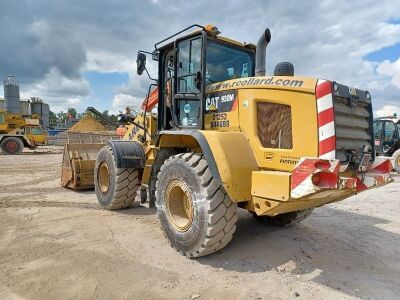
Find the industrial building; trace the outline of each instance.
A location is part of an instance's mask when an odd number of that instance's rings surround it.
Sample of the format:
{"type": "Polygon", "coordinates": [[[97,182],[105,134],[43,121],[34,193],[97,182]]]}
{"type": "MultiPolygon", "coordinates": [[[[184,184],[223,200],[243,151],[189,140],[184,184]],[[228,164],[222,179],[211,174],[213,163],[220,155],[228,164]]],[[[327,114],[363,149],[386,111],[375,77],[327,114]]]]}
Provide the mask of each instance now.
{"type": "Polygon", "coordinates": [[[4,88],[4,97],[0,97],[0,110],[5,110],[12,113],[16,114],[27,115],[35,114],[39,116],[41,124],[47,129],[49,125],[49,119],[50,109],[48,104],[43,102],[43,100],[37,97],[31,97],[28,99],[21,99],[20,97],[19,84],[14,76],[8,76],[3,80],[4,88]]]}

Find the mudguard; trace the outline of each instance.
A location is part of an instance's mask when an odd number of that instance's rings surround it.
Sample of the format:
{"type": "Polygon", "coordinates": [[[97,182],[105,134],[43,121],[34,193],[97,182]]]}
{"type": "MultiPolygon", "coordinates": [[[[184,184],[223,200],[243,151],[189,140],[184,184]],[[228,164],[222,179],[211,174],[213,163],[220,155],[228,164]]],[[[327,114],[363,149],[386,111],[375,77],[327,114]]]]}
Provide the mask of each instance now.
{"type": "Polygon", "coordinates": [[[113,140],[109,140],[108,143],[112,148],[114,155],[117,168],[139,168],[143,169],[145,165],[145,160],[146,160],[144,151],[143,147],[140,143],[135,141],[113,140]]]}
{"type": "Polygon", "coordinates": [[[220,181],[232,201],[236,202],[249,201],[252,199],[251,192],[251,178],[252,172],[258,170],[258,166],[252,150],[245,135],[241,132],[237,131],[227,132],[222,132],[206,130],[182,130],[178,131],[160,131],[159,147],[179,147],[196,148],[196,146],[201,149],[208,164],[211,173],[216,180],[220,181]]]}

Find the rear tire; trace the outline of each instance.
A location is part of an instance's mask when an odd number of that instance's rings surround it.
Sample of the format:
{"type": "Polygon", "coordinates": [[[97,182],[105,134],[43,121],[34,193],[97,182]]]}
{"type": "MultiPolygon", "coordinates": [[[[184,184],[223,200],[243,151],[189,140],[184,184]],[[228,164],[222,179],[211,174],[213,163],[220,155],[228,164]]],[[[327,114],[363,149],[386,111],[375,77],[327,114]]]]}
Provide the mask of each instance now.
{"type": "Polygon", "coordinates": [[[201,154],[185,153],[173,156],[166,160],[159,173],[156,185],[156,202],[157,212],[163,231],[173,247],[179,252],[190,258],[204,256],[215,252],[225,247],[231,240],[236,229],[237,215],[237,204],[231,201],[221,184],[211,174],[207,162],[201,154]]]}
{"type": "Polygon", "coordinates": [[[270,217],[272,216],[258,216],[253,214],[254,217],[261,223],[277,227],[286,227],[294,225],[302,221],[311,215],[313,209],[309,208],[311,209],[308,209],[297,211],[280,214],[276,216],[270,217]]]}
{"type": "Polygon", "coordinates": [[[394,162],[394,166],[393,166],[395,171],[400,174],[400,149],[399,149],[393,153],[392,158],[394,162]]]}
{"type": "Polygon", "coordinates": [[[117,168],[115,161],[114,154],[110,146],[105,146],[100,151],[97,156],[94,172],[94,181],[95,189],[99,205],[105,209],[112,210],[116,210],[130,207],[133,203],[136,197],[137,191],[140,185],[139,174],[140,174],[138,169],[117,168]]]}
{"type": "Polygon", "coordinates": [[[21,140],[21,139],[14,137],[7,137],[1,142],[0,147],[2,152],[7,155],[16,155],[20,154],[23,150],[24,146],[22,141],[21,140]]]}

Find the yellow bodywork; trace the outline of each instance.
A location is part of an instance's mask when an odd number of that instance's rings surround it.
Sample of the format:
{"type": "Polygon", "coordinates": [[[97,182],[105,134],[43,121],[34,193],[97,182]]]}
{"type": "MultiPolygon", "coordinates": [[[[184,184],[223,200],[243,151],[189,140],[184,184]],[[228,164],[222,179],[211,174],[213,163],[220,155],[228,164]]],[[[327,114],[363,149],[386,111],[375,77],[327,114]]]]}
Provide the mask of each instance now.
{"type": "MultiPolygon", "coordinates": [[[[319,159],[320,130],[318,126],[318,112],[316,94],[318,79],[298,76],[270,76],[248,77],[249,73],[243,72],[250,65],[246,62],[243,66],[242,78],[213,83],[201,88],[197,87],[199,93],[185,93],[179,90],[180,83],[176,74],[172,78],[164,75],[165,83],[162,74],[167,70],[159,70],[159,89],[161,112],[166,119],[161,122],[166,129],[158,133],[156,115],[142,112],[136,116],[132,124],[126,126],[126,132],[122,140],[139,142],[143,147],[146,161],[141,176],[141,183],[149,188],[166,157],[178,153],[190,152],[203,153],[212,176],[220,181],[228,196],[241,207],[260,215],[274,216],[278,214],[312,208],[343,199],[355,193],[357,188],[357,174],[340,174],[340,159],[319,159]],[[191,123],[193,128],[180,125],[175,119],[182,109],[175,101],[186,101],[192,114],[190,102],[197,101],[198,116],[191,116],[196,122],[191,123]],[[172,85],[176,94],[169,98],[172,85]],[[171,115],[166,117],[168,108],[171,115]],[[323,172],[328,173],[323,180],[323,172]]],[[[255,54],[255,45],[243,44],[221,36],[215,26],[209,25],[204,29],[209,36],[235,47],[251,49],[248,53],[255,54]]],[[[207,82],[206,68],[203,79],[200,72],[196,73],[195,84],[207,82]]],[[[159,55],[173,51],[166,44],[167,50],[160,50],[159,55]]],[[[262,74],[266,72],[255,71],[254,64],[251,74],[262,74]]],[[[378,179],[386,183],[390,175],[378,179]]],[[[171,62],[167,56],[168,73],[171,62]]],[[[234,74],[228,78],[240,76],[234,74]]]]}
{"type": "Polygon", "coordinates": [[[36,114],[28,118],[18,114],[13,114],[0,110],[0,133],[12,135],[25,135],[29,140],[32,146],[39,144],[46,144],[47,133],[40,127],[39,122],[39,118],[36,114]]]}
{"type": "MultiPolygon", "coordinates": [[[[211,94],[216,92],[236,90],[236,101],[231,110],[223,113],[217,112],[206,113],[204,120],[204,130],[196,130],[206,141],[216,165],[222,184],[232,201],[239,202],[241,206],[260,215],[274,215],[296,210],[315,207],[345,198],[354,193],[354,190],[328,191],[305,197],[300,200],[291,199],[290,191],[291,173],[301,157],[318,157],[318,144],[317,111],[315,95],[316,79],[305,77],[288,77],[266,76],[253,79],[251,82],[249,78],[232,80],[219,84],[211,85],[207,92],[211,94]],[[257,104],[265,102],[288,105],[291,111],[292,146],[290,149],[268,148],[263,147],[258,136],[257,123],[257,104]],[[277,84],[291,81],[299,86],[283,86],[277,84]],[[273,84],[264,84],[269,81],[273,84]]],[[[196,152],[205,151],[188,130],[187,134],[174,135],[173,132],[161,136],[158,148],[169,147],[186,147],[196,152]]],[[[148,183],[148,172],[143,180],[148,183]]]]}
{"type": "Polygon", "coordinates": [[[8,133],[17,128],[23,128],[25,125],[25,121],[22,115],[13,114],[3,111],[5,110],[0,110],[0,133],[8,133]]]}
{"type": "Polygon", "coordinates": [[[33,140],[35,144],[46,144],[47,134],[40,126],[26,126],[25,129],[25,134],[32,142],[33,140]]]}
{"type": "MultiPolygon", "coordinates": [[[[231,109],[222,113],[212,108],[204,115],[204,129],[169,130],[164,132],[157,132],[157,116],[150,113],[137,115],[132,124],[126,126],[126,132],[122,140],[139,141],[143,146],[146,159],[141,181],[145,186],[150,183],[152,171],[157,158],[158,151],[163,148],[179,148],[198,153],[204,153],[215,176],[219,179],[230,198],[244,208],[254,212],[258,215],[268,215],[273,216],[282,213],[316,207],[332,202],[341,200],[355,193],[355,188],[321,191],[295,199],[291,196],[292,171],[301,159],[305,157],[318,158],[318,143],[317,112],[315,92],[316,79],[305,77],[287,77],[267,76],[232,80],[208,86],[207,95],[227,91],[234,91],[235,99],[231,109]],[[270,148],[264,147],[259,137],[257,107],[261,103],[283,104],[291,109],[291,147],[284,149],[277,147],[270,148]],[[287,86],[279,85],[287,82],[287,86]],[[148,128],[145,135],[144,127],[148,128]]],[[[82,160],[80,156],[72,160],[76,166],[82,160]]]]}

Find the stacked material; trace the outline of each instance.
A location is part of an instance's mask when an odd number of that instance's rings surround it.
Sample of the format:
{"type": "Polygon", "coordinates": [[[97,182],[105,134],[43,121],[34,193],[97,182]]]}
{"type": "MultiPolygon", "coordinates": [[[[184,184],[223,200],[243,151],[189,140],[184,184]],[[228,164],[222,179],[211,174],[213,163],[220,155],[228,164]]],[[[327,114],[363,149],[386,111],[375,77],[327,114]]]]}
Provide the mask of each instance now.
{"type": "Polygon", "coordinates": [[[70,128],[69,127],[68,132],[79,132],[83,133],[96,132],[103,132],[107,130],[105,126],[91,115],[90,114],[86,114],[86,115],[70,128]]]}

